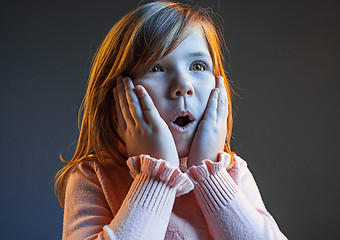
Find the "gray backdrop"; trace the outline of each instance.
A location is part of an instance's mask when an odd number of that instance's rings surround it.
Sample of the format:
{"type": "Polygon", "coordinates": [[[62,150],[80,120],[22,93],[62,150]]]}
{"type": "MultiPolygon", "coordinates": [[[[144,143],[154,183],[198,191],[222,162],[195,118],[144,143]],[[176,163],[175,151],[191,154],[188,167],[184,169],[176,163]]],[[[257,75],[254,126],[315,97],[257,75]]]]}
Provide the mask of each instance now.
{"type": "MultiPolygon", "coordinates": [[[[232,146],[248,163],[260,188],[265,204],[289,239],[333,239],[340,236],[339,231],[339,132],[340,113],[339,108],[339,5],[337,1],[268,0],[264,1],[221,1],[205,0],[206,5],[213,6],[224,19],[225,36],[231,55],[232,76],[235,90],[240,96],[235,98],[237,106],[232,146]]],[[[1,180],[0,217],[1,239],[61,239],[62,211],[53,192],[53,176],[62,165],[57,158],[61,152],[67,159],[71,158],[77,136],[77,112],[86,88],[87,75],[93,53],[112,25],[128,11],[137,5],[138,1],[127,0],[123,1],[25,1],[3,1],[0,9],[1,27],[1,81],[0,85],[1,123],[1,180]]]]}

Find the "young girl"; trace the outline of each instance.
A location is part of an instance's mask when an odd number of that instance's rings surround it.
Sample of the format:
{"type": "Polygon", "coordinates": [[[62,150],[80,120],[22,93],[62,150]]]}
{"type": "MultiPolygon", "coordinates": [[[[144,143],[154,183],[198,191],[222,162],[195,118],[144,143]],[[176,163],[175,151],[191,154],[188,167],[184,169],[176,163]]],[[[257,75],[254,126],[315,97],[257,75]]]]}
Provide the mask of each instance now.
{"type": "Polygon", "coordinates": [[[60,202],[64,209],[63,239],[257,239],[286,239],[265,207],[255,182],[245,162],[231,151],[230,144],[232,121],[231,89],[226,77],[221,49],[221,39],[208,10],[195,8],[171,2],[153,2],[139,7],[125,16],[115,24],[105,39],[95,57],[84,102],[84,112],[78,144],[74,157],[56,175],[56,186],[60,202]]]}

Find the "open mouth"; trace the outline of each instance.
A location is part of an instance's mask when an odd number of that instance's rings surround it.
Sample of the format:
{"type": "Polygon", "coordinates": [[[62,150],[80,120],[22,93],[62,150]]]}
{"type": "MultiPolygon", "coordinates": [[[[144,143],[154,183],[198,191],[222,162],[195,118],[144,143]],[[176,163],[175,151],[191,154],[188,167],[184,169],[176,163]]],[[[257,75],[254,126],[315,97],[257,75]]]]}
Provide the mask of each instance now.
{"type": "Polygon", "coordinates": [[[186,126],[193,121],[189,118],[189,116],[187,115],[185,116],[181,116],[176,118],[176,119],[173,123],[181,127],[185,127],[186,126]]]}

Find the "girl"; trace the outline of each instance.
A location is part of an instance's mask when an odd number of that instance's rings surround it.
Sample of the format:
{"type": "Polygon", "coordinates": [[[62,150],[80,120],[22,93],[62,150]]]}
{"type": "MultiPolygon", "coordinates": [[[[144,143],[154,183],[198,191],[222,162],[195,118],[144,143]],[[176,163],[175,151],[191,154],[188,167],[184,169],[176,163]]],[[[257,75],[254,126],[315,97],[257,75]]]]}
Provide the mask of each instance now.
{"type": "Polygon", "coordinates": [[[255,182],[244,161],[230,150],[230,141],[232,126],[231,89],[227,80],[220,46],[221,40],[208,11],[170,2],[153,2],[139,7],[125,16],[111,29],[97,53],[92,67],[87,91],[84,101],[84,112],[78,144],[74,157],[56,175],[56,186],[60,202],[64,209],[63,239],[254,239],[286,239],[264,206],[255,182]]]}

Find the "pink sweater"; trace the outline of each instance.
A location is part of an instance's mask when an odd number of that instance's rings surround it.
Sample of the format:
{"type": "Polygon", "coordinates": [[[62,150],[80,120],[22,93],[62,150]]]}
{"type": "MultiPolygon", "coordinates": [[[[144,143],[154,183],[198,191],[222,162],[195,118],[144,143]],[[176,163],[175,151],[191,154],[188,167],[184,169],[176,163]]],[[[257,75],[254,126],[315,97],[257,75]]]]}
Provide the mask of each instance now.
{"type": "Polygon", "coordinates": [[[229,171],[225,170],[230,161],[230,156],[226,153],[220,153],[217,162],[206,160],[199,166],[186,169],[186,159],[181,159],[180,165],[181,169],[172,167],[166,161],[154,159],[146,155],[130,158],[127,162],[130,172],[126,168],[108,169],[93,161],[83,161],[71,172],[67,183],[64,214],[63,239],[125,239],[151,240],[170,239],[230,239],[255,240],[286,239],[263,204],[259,191],[245,161],[235,155],[235,164],[229,171]]]}

